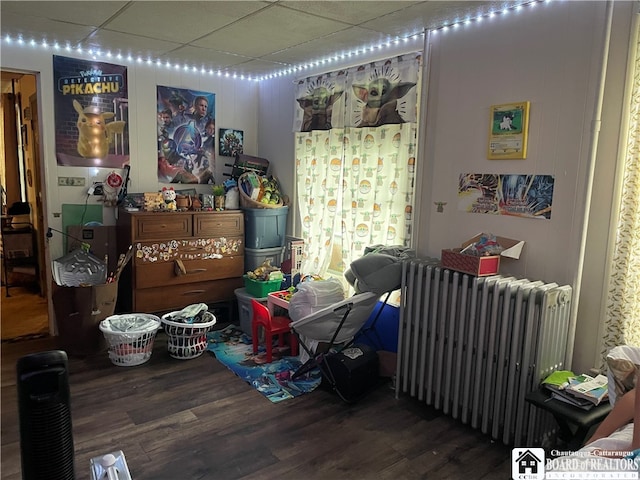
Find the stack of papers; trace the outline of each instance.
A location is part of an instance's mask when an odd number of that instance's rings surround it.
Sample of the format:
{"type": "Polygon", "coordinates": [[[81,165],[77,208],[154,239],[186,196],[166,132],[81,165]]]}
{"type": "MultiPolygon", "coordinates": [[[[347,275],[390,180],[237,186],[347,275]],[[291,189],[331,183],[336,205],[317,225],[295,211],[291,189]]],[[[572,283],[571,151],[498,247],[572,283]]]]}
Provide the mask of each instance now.
{"type": "Polygon", "coordinates": [[[556,399],[583,409],[588,410],[597,405],[608,398],[608,385],[606,376],[600,374],[595,377],[584,374],[576,376],[572,371],[555,371],[542,382],[543,386],[552,392],[552,398],[556,399]]]}

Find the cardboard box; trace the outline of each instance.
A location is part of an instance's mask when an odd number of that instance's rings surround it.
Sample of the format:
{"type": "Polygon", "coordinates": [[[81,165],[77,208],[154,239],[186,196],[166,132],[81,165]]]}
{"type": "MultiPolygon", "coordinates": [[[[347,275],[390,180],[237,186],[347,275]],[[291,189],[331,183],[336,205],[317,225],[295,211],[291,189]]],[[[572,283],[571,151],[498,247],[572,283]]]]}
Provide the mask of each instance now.
{"type": "Polygon", "coordinates": [[[476,276],[487,276],[497,274],[499,270],[501,256],[515,259],[519,259],[523,247],[525,242],[504,237],[496,237],[498,244],[504,248],[500,255],[486,256],[481,257],[462,253],[460,253],[464,248],[478,241],[483,234],[479,234],[464,242],[460,248],[442,250],[441,265],[446,268],[476,276]]]}
{"type": "Polygon", "coordinates": [[[107,348],[103,335],[99,328],[99,322],[114,314],[117,297],[118,283],[116,282],[84,287],[68,287],[60,286],[53,282],[52,287],[52,299],[55,313],[59,339],[62,347],[69,355],[82,356],[99,352],[107,348]]]}

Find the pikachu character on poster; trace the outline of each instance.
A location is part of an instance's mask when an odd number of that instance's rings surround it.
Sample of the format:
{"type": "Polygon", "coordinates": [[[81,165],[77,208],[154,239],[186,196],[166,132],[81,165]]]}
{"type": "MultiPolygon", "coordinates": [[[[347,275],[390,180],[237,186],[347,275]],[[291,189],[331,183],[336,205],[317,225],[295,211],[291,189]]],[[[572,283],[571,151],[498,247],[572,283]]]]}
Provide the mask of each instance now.
{"type": "Polygon", "coordinates": [[[126,121],[114,121],[107,123],[108,120],[112,120],[116,114],[112,112],[101,112],[99,107],[94,105],[88,106],[83,109],[81,104],[77,100],[73,100],[73,104],[74,108],[78,114],[77,126],[79,135],[77,145],[77,150],[80,155],[85,158],[98,158],[103,159],[107,157],[111,143],[113,143],[114,135],[123,133],[126,121]]]}

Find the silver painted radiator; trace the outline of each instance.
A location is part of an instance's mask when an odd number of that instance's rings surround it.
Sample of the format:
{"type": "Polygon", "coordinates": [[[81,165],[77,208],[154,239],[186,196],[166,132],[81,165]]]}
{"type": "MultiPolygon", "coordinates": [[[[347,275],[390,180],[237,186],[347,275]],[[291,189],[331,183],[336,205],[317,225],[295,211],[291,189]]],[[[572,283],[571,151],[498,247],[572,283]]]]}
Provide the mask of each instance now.
{"type": "Polygon", "coordinates": [[[441,268],[436,259],[414,260],[404,262],[403,271],[396,380],[396,395],[408,394],[508,445],[521,446],[541,445],[554,428],[553,418],[531,407],[524,399],[526,393],[535,389],[548,374],[557,369],[565,369],[569,363],[566,358],[572,294],[572,287],[504,276],[477,277],[441,268]]]}

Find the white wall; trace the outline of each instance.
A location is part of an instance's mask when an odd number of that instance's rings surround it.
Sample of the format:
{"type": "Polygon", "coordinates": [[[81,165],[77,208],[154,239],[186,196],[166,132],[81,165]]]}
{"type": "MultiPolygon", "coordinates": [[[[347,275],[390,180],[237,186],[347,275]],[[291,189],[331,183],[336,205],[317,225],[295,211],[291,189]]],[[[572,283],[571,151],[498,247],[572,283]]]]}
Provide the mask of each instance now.
{"type": "MultiPolygon", "coordinates": [[[[268,159],[270,163],[270,173],[278,178],[283,193],[291,198],[295,198],[295,181],[294,150],[293,121],[295,92],[292,78],[288,77],[283,80],[275,81],[268,80],[260,82],[259,92],[260,100],[260,106],[258,114],[258,122],[260,129],[258,138],[259,150],[259,156],[268,159]]],[[[299,215],[296,208],[290,205],[287,221],[289,232],[295,232],[300,223],[299,215]]]]}
{"type": "MultiPolygon", "coordinates": [[[[257,115],[258,109],[258,87],[257,82],[146,65],[119,61],[98,60],[102,62],[122,64],[128,66],[129,113],[131,181],[128,192],[151,192],[159,190],[163,185],[158,183],[157,170],[157,137],[156,86],[160,85],[199,90],[216,93],[216,127],[244,130],[244,151],[248,154],[257,155],[258,133],[257,115]]],[[[54,118],[53,52],[39,47],[8,45],[3,41],[0,67],[4,70],[11,70],[36,73],[38,77],[38,85],[43,163],[46,187],[45,216],[47,225],[58,230],[62,230],[61,205],[66,204],[85,204],[87,188],[71,187],[57,187],[57,176],[77,176],[86,178],[87,187],[95,180],[103,181],[111,169],[103,169],[58,166],[56,160],[54,118]]],[[[48,262],[62,255],[63,244],[61,236],[55,233],[49,243],[48,262]]],[[[103,208],[104,225],[115,224],[115,208],[103,208]]],[[[221,167],[230,173],[230,168],[222,167],[225,163],[233,163],[233,158],[217,156],[216,174],[221,167]]],[[[181,185],[185,188],[195,187],[200,193],[210,193],[210,185],[181,185]]],[[[78,58],[88,58],[74,52],[64,53],[60,52],[55,54],[78,58]]],[[[92,204],[99,204],[98,197],[92,196],[87,199],[92,204]]],[[[221,182],[227,177],[216,175],[216,181],[221,182]]]]}
{"type": "Polygon", "coordinates": [[[420,253],[438,256],[441,249],[454,247],[480,231],[527,241],[520,261],[504,263],[500,272],[565,284],[573,281],[578,259],[584,200],[585,177],[594,107],[596,83],[593,74],[599,59],[598,34],[601,30],[604,3],[588,2],[540,5],[536,10],[512,14],[510,19],[501,19],[433,36],[427,127],[428,182],[419,202],[422,233],[417,246],[420,253]],[[546,174],[555,176],[552,217],[549,221],[471,213],[457,210],[458,177],[463,173],[546,174]],[[491,104],[531,101],[528,156],[526,160],[488,160],[486,155],[491,104]],[[447,202],[443,213],[436,213],[434,202],[447,202]]]}
{"type": "Polygon", "coordinates": [[[506,20],[436,36],[433,40],[427,128],[426,184],[421,193],[420,234],[417,246],[419,254],[438,256],[441,248],[448,248],[482,230],[527,241],[520,261],[502,263],[501,273],[573,285],[576,290],[574,313],[577,331],[572,368],[582,371],[600,363],[596,361],[606,253],[611,207],[621,108],[621,87],[625,75],[632,2],[615,2],[611,42],[607,54],[609,62],[606,78],[603,119],[605,123],[599,136],[594,133],[606,18],[606,2],[552,2],[506,20]],[[466,213],[456,210],[456,190],[458,175],[464,173],[530,173],[555,175],[552,217],[549,221],[466,213]],[[528,156],[526,160],[486,160],[488,110],[490,105],[522,100],[531,101],[528,156]],[[599,144],[593,199],[589,197],[588,181],[591,162],[592,143],[597,136],[599,144]],[[587,205],[591,206],[592,226],[586,239],[587,255],[583,256],[580,247],[585,227],[584,219],[587,205]],[[435,213],[435,201],[447,202],[444,213],[435,213]],[[581,265],[582,257],[588,267],[582,276],[581,265]]]}
{"type": "MultiPolygon", "coordinates": [[[[421,132],[428,144],[419,157],[420,187],[416,209],[419,228],[416,246],[420,255],[440,256],[440,249],[454,246],[477,232],[486,231],[527,241],[521,260],[503,265],[503,272],[578,286],[580,282],[580,243],[584,228],[583,218],[588,199],[588,172],[607,3],[599,2],[552,2],[436,35],[431,38],[427,121],[421,132]],[[547,221],[464,213],[457,210],[457,176],[464,172],[481,173],[550,174],[556,176],[552,219],[547,221]],[[527,160],[486,160],[486,153],[490,105],[525,100],[532,102],[527,160]],[[447,202],[443,213],[435,213],[435,201],[447,202]]],[[[159,84],[200,89],[216,93],[216,126],[245,130],[245,152],[270,159],[273,173],[280,178],[284,192],[294,197],[293,132],[294,75],[274,78],[258,85],[245,81],[158,70],[154,67],[129,65],[132,184],[129,191],[157,190],[155,139],[155,86],[159,84]]],[[[610,243],[609,226],[623,87],[633,2],[615,2],[603,116],[590,216],[593,227],[588,230],[586,249],[588,256],[581,290],[573,370],[583,370],[595,364],[604,282],[604,256],[610,243]]],[[[60,228],[60,219],[54,216],[62,203],[84,203],[84,195],[70,187],[58,191],[56,177],[89,175],[83,168],[57,166],[55,158],[51,53],[28,47],[7,47],[3,42],[1,68],[40,72],[40,101],[47,191],[47,220],[52,227],[60,228]]],[[[356,64],[403,52],[393,50],[350,62],[356,64]]],[[[51,247],[52,259],[62,252],[54,240],[51,247]]],[[[414,45],[404,47],[406,52],[420,49],[414,45]]],[[[294,77],[306,76],[316,72],[303,72],[294,77]]]]}
{"type": "MultiPolygon", "coordinates": [[[[580,303],[590,304],[588,309],[579,308],[573,369],[583,371],[597,364],[596,359],[603,287],[604,254],[609,242],[609,226],[622,96],[633,2],[615,2],[603,116],[605,123],[600,134],[591,216],[595,223],[587,238],[588,265],[581,283],[581,242],[584,229],[585,207],[588,203],[588,179],[606,19],[606,2],[550,2],[499,17],[432,35],[429,48],[427,120],[420,133],[426,136],[426,147],[420,154],[420,178],[417,204],[418,226],[416,247],[420,256],[440,256],[441,249],[457,246],[464,240],[482,231],[527,241],[521,259],[504,263],[500,272],[580,287],[580,303]],[[457,210],[458,177],[463,173],[547,174],[556,177],[551,220],[541,220],[467,213],[457,210]],[[490,105],[526,100],[531,102],[528,157],[524,160],[487,160],[490,105]],[[437,213],[434,202],[447,202],[443,213],[437,213]]],[[[261,104],[259,149],[273,157],[292,158],[292,78],[278,78],[263,83],[260,88],[261,104]],[[289,97],[289,105],[279,105],[289,97]]],[[[281,179],[293,179],[293,166],[285,173],[278,163],[281,179]]]]}

